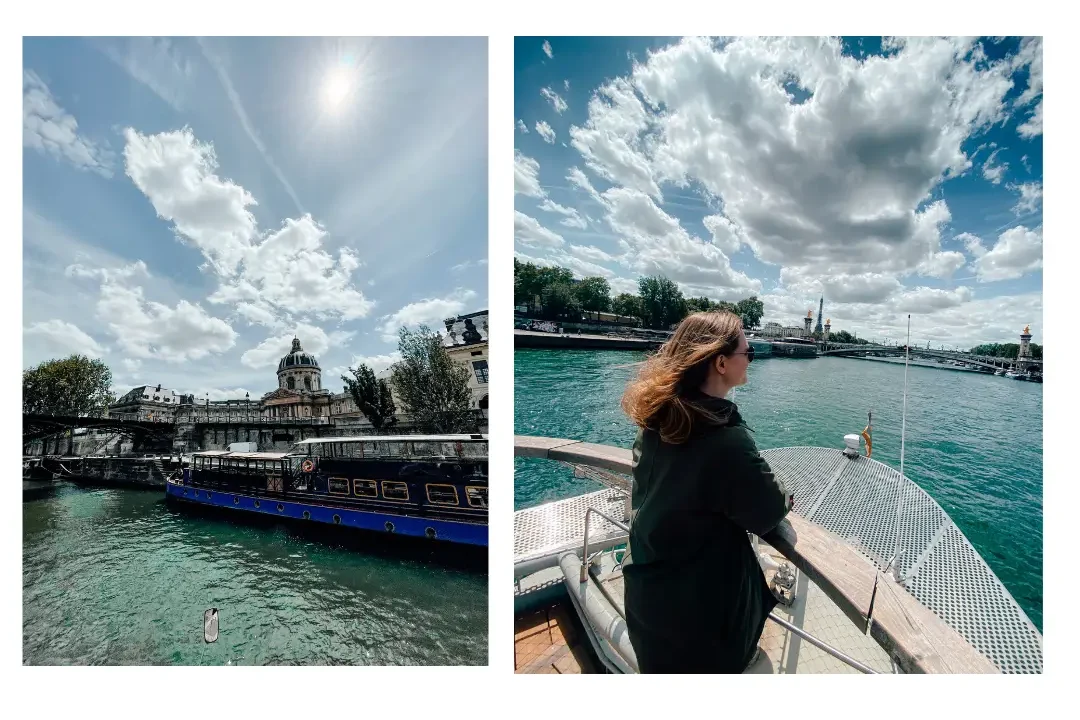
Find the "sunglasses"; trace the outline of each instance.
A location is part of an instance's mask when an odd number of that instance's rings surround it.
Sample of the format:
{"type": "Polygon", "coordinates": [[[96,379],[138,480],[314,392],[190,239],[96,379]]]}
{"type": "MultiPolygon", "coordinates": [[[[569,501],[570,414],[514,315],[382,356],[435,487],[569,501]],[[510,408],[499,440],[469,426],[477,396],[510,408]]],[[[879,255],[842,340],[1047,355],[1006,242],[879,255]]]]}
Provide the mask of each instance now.
{"type": "Polygon", "coordinates": [[[728,355],[746,354],[748,363],[754,362],[755,354],[755,348],[752,346],[750,346],[747,351],[733,352],[728,355]]]}

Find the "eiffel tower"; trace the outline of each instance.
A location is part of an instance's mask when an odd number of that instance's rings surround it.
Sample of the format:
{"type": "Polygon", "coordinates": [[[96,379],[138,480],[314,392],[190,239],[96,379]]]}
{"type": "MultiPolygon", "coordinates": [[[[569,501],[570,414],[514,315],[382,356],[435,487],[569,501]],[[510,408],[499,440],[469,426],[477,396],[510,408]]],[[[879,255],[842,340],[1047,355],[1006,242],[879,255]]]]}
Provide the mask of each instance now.
{"type": "Polygon", "coordinates": [[[822,296],[819,303],[819,311],[815,328],[815,333],[821,334],[823,331],[822,321],[823,307],[823,296],[822,296]]]}

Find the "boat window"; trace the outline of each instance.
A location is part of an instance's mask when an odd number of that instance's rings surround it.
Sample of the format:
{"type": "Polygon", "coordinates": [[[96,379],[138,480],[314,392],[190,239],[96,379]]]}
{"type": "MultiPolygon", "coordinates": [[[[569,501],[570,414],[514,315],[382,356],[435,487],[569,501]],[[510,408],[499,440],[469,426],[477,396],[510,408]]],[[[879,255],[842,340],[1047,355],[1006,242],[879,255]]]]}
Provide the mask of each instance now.
{"type": "Polygon", "coordinates": [[[468,503],[470,507],[474,507],[487,508],[488,488],[480,486],[466,486],[465,490],[468,503]]]}
{"type": "Polygon", "coordinates": [[[405,482],[395,481],[383,481],[382,486],[383,498],[387,500],[404,501],[409,500],[408,486],[405,482]]]}
{"type": "Polygon", "coordinates": [[[447,484],[426,484],[427,499],[430,503],[441,505],[458,505],[458,494],[455,486],[447,484]]]}
{"type": "Polygon", "coordinates": [[[378,493],[376,481],[372,480],[356,479],[353,482],[353,487],[354,495],[358,497],[377,497],[378,493]]]}
{"type": "Polygon", "coordinates": [[[341,495],[349,495],[349,481],[345,478],[333,477],[328,479],[328,491],[330,494],[341,495]]]}

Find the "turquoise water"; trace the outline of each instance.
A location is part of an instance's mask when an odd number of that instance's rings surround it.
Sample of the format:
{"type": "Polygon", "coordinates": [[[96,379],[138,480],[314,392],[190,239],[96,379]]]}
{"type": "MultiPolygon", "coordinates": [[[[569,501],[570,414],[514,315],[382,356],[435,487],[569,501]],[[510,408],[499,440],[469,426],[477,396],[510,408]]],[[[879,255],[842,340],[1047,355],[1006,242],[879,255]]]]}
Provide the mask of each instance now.
{"type": "MultiPolygon", "coordinates": [[[[1043,527],[1042,512],[1042,385],[999,377],[913,366],[909,370],[904,473],[930,494],[954,520],[1040,630],[1042,626],[1043,527]]],[[[855,359],[821,357],[809,360],[763,359],[751,364],[749,382],[731,396],[752,429],[760,449],[803,445],[841,448],[843,434],[864,429],[867,409],[873,409],[873,457],[899,469],[904,365],[855,359]]],[[[619,408],[622,391],[635,369],[617,367],[643,359],[642,352],[517,350],[515,354],[515,433],[559,437],[630,447],[636,431],[619,408]]],[[[592,481],[574,478],[569,470],[549,461],[516,459],[515,507],[522,508],[599,489],[592,481]]]]}
{"type": "Polygon", "coordinates": [[[181,513],[166,506],[161,493],[142,490],[92,489],[63,485],[51,497],[23,502],[23,663],[37,665],[139,665],[162,664],[202,665],[325,664],[386,665],[483,665],[488,662],[487,574],[469,567],[432,561],[423,554],[367,553],[299,537],[280,526],[255,526],[181,513]],[[213,644],[204,643],[202,621],[204,609],[219,609],[219,639],[213,644]]]}

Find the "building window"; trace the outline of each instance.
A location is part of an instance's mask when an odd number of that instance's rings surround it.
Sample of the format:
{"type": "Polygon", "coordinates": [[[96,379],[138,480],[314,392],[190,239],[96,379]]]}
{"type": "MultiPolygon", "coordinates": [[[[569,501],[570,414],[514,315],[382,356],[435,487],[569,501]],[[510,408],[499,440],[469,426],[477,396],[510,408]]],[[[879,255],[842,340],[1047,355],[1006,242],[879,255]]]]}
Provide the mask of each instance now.
{"type": "Polygon", "coordinates": [[[486,384],[489,382],[488,377],[488,364],[486,360],[482,361],[474,361],[472,364],[478,383],[482,384],[486,384]]]}
{"type": "Polygon", "coordinates": [[[311,381],[310,377],[305,377],[304,379],[304,383],[305,389],[309,391],[312,389],[311,385],[311,381]]]}
{"type": "Polygon", "coordinates": [[[358,497],[377,497],[378,493],[377,490],[376,481],[372,480],[355,479],[353,482],[354,495],[358,497]]]}
{"type": "Polygon", "coordinates": [[[291,390],[291,389],[295,389],[295,378],[291,376],[290,375],[287,379],[287,388],[291,390]]]}

